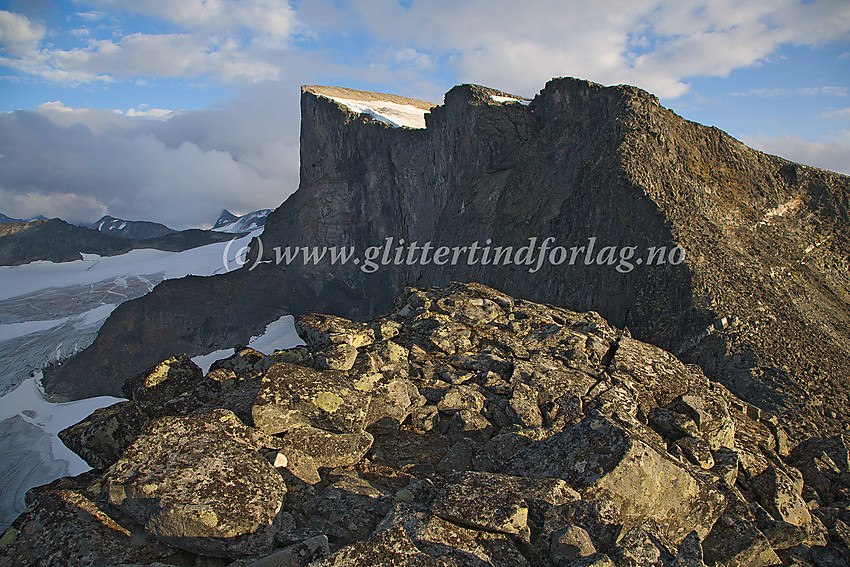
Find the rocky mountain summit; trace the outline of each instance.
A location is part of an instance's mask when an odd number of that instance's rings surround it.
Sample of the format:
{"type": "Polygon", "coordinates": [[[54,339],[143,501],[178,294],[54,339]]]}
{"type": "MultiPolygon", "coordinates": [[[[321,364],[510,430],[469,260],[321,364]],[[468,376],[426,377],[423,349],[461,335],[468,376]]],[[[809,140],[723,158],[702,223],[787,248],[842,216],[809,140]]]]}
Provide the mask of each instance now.
{"type": "Polygon", "coordinates": [[[142,240],[164,236],[177,232],[167,226],[160,223],[145,221],[128,221],[107,215],[105,215],[89,226],[90,229],[123,238],[138,240],[142,240]]]}
{"type": "Polygon", "coordinates": [[[296,319],[296,328],[307,345],[265,355],[241,346],[204,374],[185,355],[169,358],[123,383],[126,402],[104,409],[60,434],[64,442],[96,469],[29,492],[27,509],[0,540],[0,565],[319,566],[740,566],[791,565],[824,567],[846,565],[850,547],[850,440],[847,434],[788,442],[788,422],[745,402],[694,366],[613,326],[595,312],[582,313],[512,297],[479,284],[452,284],[446,288],[404,289],[390,314],[361,323],[331,315],[307,314],[296,319]]]}
{"type": "Polygon", "coordinates": [[[842,433],[850,420],[850,178],[755,151],[722,131],[691,122],[664,108],[652,94],[626,85],[607,87],[574,78],[552,79],[531,102],[481,85],[461,85],[448,92],[442,105],[348,89],[302,88],[301,177],[299,189],[268,217],[263,236],[252,244],[252,259],[264,262],[202,283],[194,279],[169,284],[115,310],[93,345],[46,378],[48,390],[73,397],[117,392],[123,379],[169,356],[206,354],[211,344],[244,342],[282,315],[320,311],[363,321],[387,310],[404,286],[444,286],[453,281],[476,281],[528,299],[581,311],[594,310],[638,338],[673,352],[757,408],[788,417],[793,439],[842,433]],[[609,262],[544,263],[533,273],[527,265],[390,263],[369,274],[358,264],[277,264],[275,249],[318,246],[353,246],[358,253],[387,241],[467,248],[473,243],[516,248],[552,237],[551,247],[587,247],[594,238],[597,255],[602,248],[647,250],[683,248],[684,260],[678,264],[645,262],[625,272],[609,262]],[[425,128],[396,127],[375,117],[383,107],[418,110],[425,128]]]}

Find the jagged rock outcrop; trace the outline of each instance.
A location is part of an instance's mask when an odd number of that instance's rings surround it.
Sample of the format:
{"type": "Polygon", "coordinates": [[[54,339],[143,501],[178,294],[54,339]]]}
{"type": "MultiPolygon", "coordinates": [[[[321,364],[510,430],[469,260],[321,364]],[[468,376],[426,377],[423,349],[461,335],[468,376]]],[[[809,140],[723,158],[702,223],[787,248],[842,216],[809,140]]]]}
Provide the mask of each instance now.
{"type": "Polygon", "coordinates": [[[514,298],[479,284],[452,284],[449,288],[405,289],[391,314],[362,323],[323,315],[300,316],[296,325],[308,345],[267,355],[241,347],[201,377],[180,357],[155,366],[126,382],[134,401],[62,432],[71,446],[97,453],[104,468],[30,491],[27,509],[2,538],[0,565],[120,565],[159,562],[166,565],[413,565],[538,566],[693,566],[840,565],[848,553],[847,509],[850,505],[847,436],[804,441],[783,458],[771,429],[786,425],[781,418],[753,410],[723,386],[663,350],[630,337],[593,312],[582,313],[514,298]],[[131,406],[147,421],[118,457],[89,440],[108,438],[113,414],[126,413],[131,406]],[[349,345],[357,353],[350,370],[328,369],[320,362],[328,347],[349,345]]]}
{"type": "MultiPolygon", "coordinates": [[[[47,386],[71,394],[114,392],[119,381],[168,356],[200,353],[215,339],[240,342],[286,310],[297,315],[317,311],[363,320],[386,308],[403,285],[445,285],[451,280],[480,281],[519,296],[580,310],[595,309],[616,325],[628,327],[635,338],[657,344],[696,364],[757,409],[792,415],[790,437],[804,437],[813,423],[827,436],[842,432],[848,419],[850,364],[850,251],[847,231],[850,208],[850,178],[759,153],[717,129],[690,122],[662,107],[654,96],[630,86],[604,87],[578,79],[553,79],[528,105],[505,99],[501,91],[470,85],[455,87],[426,115],[427,129],[395,128],[328,98],[328,89],[305,87],[302,92],[301,179],[299,189],[268,218],[262,240],[264,264],[200,284],[196,281],[172,283],[115,311],[93,346],[46,379],[47,386]],[[353,246],[361,263],[273,266],[279,247],[353,246]],[[549,250],[562,245],[566,256],[537,265],[493,263],[495,247],[539,246],[550,236],[549,250]],[[262,310],[249,308],[237,318],[221,314],[239,300],[228,291],[238,286],[244,298],[271,291],[274,286],[301,293],[276,296],[285,307],[262,310]],[[458,262],[445,263],[408,261],[406,247],[395,260],[400,243],[467,248],[458,262]],[[366,247],[386,245],[388,265],[365,271],[366,247]],[[148,354],[124,352],[120,358],[110,354],[122,344],[147,344],[148,354]],[[648,261],[650,248],[664,249],[664,265],[648,261]],[[478,262],[466,262],[473,242],[478,246],[478,262]],[[685,251],[684,258],[670,255],[677,245],[685,251]],[[490,264],[481,260],[490,241],[490,264]],[[165,313],[182,320],[177,330],[165,313]],[[78,391],[76,384],[87,379],[92,385],[78,391]],[[198,297],[188,306],[180,297],[198,297]],[[567,258],[575,246],[575,263],[567,258]]],[[[336,88],[332,96],[365,101],[386,100],[426,109],[430,103],[336,88]]],[[[260,253],[258,240],[251,246],[255,257],[260,253]]]]}

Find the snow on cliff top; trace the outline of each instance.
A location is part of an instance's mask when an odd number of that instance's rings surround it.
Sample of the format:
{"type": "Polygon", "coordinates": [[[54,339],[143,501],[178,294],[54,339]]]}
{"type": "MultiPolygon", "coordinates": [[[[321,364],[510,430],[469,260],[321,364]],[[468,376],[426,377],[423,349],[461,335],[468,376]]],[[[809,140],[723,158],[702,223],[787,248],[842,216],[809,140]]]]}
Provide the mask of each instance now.
{"type": "Polygon", "coordinates": [[[367,115],[374,119],[388,124],[394,127],[425,128],[425,116],[435,104],[428,102],[396,95],[336,87],[306,86],[302,90],[330,99],[348,108],[354,112],[367,115]]]}

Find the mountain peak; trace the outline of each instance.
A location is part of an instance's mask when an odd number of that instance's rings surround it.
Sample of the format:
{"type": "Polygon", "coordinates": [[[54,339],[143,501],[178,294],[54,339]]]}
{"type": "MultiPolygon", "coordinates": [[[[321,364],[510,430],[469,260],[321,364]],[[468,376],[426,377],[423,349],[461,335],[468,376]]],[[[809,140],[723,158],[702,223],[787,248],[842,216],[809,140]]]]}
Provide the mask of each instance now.
{"type": "Polygon", "coordinates": [[[226,209],[222,209],[222,210],[212,228],[214,230],[233,223],[233,222],[237,221],[239,217],[235,215],[226,209]]]}

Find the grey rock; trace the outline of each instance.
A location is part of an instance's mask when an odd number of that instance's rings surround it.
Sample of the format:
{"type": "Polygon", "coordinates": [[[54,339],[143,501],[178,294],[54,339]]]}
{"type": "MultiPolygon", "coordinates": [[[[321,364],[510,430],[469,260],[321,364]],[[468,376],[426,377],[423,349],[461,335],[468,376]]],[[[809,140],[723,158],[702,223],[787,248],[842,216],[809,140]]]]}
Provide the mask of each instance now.
{"type": "Polygon", "coordinates": [[[103,492],[108,501],[145,526],[146,530],[168,544],[202,555],[231,556],[268,547],[275,531],[274,522],[287,491],[286,485],[273,466],[258,454],[257,436],[230,412],[219,410],[183,418],[167,417],[151,422],[103,478],[103,492]]]}
{"type": "Polygon", "coordinates": [[[169,358],[143,372],[132,377],[123,384],[122,390],[127,398],[134,402],[140,411],[149,418],[160,417],[167,414],[167,404],[182,394],[189,393],[203,378],[203,372],[186,354],[175,357],[169,358]]]}
{"type": "Polygon", "coordinates": [[[397,504],[376,529],[376,534],[399,525],[403,526],[417,547],[433,558],[448,557],[459,565],[486,566],[527,567],[529,562],[517,549],[508,535],[499,533],[480,531],[461,526],[409,505],[397,504]]]}
{"type": "Polygon", "coordinates": [[[576,526],[568,526],[549,535],[549,557],[556,564],[565,564],[578,558],[590,556],[596,553],[595,549],[589,535],[583,528],[576,526]]]}
{"type": "Polygon", "coordinates": [[[686,470],[602,416],[590,417],[558,434],[532,445],[509,461],[502,472],[509,474],[520,474],[532,477],[561,478],[580,491],[583,497],[609,499],[620,505],[624,523],[629,526],[639,525],[649,519],[656,520],[672,543],[678,543],[692,530],[705,535],[709,531],[722,510],[723,498],[719,492],[697,480],[686,470]]]}
{"type": "Polygon", "coordinates": [[[333,524],[339,528],[341,533],[346,534],[346,539],[349,543],[366,539],[389,511],[393,501],[392,495],[364,479],[356,477],[345,477],[332,484],[315,497],[303,503],[302,508],[307,517],[319,516],[324,522],[333,524]]]}
{"type": "Polygon", "coordinates": [[[795,486],[794,480],[786,473],[775,466],[771,466],[753,480],[752,485],[761,498],[761,502],[775,520],[786,522],[796,526],[805,526],[811,523],[811,516],[805,502],[801,499],[802,484],[795,486]]]}
{"type": "Polygon", "coordinates": [[[763,567],[781,563],[764,534],[758,530],[754,523],[755,519],[742,495],[734,487],[726,490],[727,506],[709,534],[704,538],[702,544],[706,563],[720,567],[763,567]]]}
{"type": "Polygon", "coordinates": [[[323,535],[310,538],[300,543],[290,546],[258,560],[248,563],[246,567],[303,567],[330,554],[330,550],[327,537],[323,535]]]}
{"type": "Polygon", "coordinates": [[[354,432],[364,429],[371,397],[368,391],[373,384],[364,379],[353,379],[346,373],[331,370],[320,372],[305,367],[284,363],[273,365],[264,376],[252,408],[253,421],[256,427],[270,434],[277,434],[301,425],[306,425],[341,432],[354,432]]]}
{"type": "Polygon", "coordinates": [[[600,500],[574,500],[549,509],[545,511],[542,535],[549,535],[572,525],[581,526],[588,534],[594,546],[597,550],[607,551],[619,536],[622,524],[617,506],[610,501],[600,500]]]}
{"type": "Polygon", "coordinates": [[[616,547],[609,553],[618,567],[647,567],[651,566],[662,567],[671,563],[674,558],[672,551],[674,547],[665,538],[659,526],[653,520],[632,528],[625,533],[617,543],[616,547]]]}
{"type": "Polygon", "coordinates": [[[297,317],[295,321],[295,327],[299,337],[306,342],[309,347],[320,349],[333,345],[346,344],[356,348],[368,345],[374,342],[374,330],[364,323],[358,323],[337,316],[318,314],[310,314],[297,317]]]}
{"type": "Polygon", "coordinates": [[[432,558],[418,550],[407,534],[403,526],[399,525],[379,533],[369,539],[343,548],[323,560],[312,563],[311,567],[447,567],[457,565],[454,561],[448,558],[432,558]]]}
{"type": "Polygon", "coordinates": [[[566,565],[566,567],[615,567],[615,563],[610,559],[608,555],[600,553],[597,553],[592,555],[574,560],[566,565]]]}
{"type": "Polygon", "coordinates": [[[708,444],[702,438],[686,437],[676,441],[676,444],[687,459],[696,465],[705,469],[709,469],[713,468],[715,464],[713,455],[708,444]]]}
{"type": "Polygon", "coordinates": [[[126,401],[97,410],[80,422],[60,432],[58,436],[67,447],[82,457],[92,468],[99,469],[105,468],[115,463],[124,451],[140,432],[147,419],[138,409],[134,402],[126,401]]]}
{"type": "Polygon", "coordinates": [[[458,473],[450,477],[432,505],[432,512],[437,516],[447,520],[476,528],[503,533],[527,535],[528,529],[527,525],[529,509],[527,503],[520,494],[505,484],[503,475],[478,472],[458,473]]]}
{"type": "Polygon", "coordinates": [[[332,370],[349,371],[354,365],[358,353],[357,348],[349,344],[344,343],[331,345],[316,353],[315,360],[318,368],[326,370],[332,370]]]}
{"type": "Polygon", "coordinates": [[[480,393],[476,387],[462,386],[455,386],[449,389],[437,405],[437,409],[442,412],[449,414],[453,414],[458,411],[463,410],[469,410],[475,412],[479,412],[484,408],[485,397],[480,393]]]}
{"type": "Polygon", "coordinates": [[[282,437],[281,441],[284,446],[284,451],[286,455],[286,448],[294,448],[310,457],[316,467],[335,467],[352,465],[358,463],[370,449],[374,440],[373,436],[369,432],[349,433],[334,433],[315,428],[306,426],[289,429],[282,437]]]}
{"type": "Polygon", "coordinates": [[[448,436],[450,440],[455,441],[462,439],[466,439],[478,443],[484,443],[490,438],[495,430],[494,425],[482,415],[478,412],[464,409],[455,412],[452,417],[449,423],[448,436]]]}
{"type": "Polygon", "coordinates": [[[436,465],[436,471],[443,475],[456,471],[465,471],[472,470],[473,466],[472,464],[473,446],[468,440],[463,439],[453,444],[436,465]]]}
{"type": "Polygon", "coordinates": [[[712,384],[710,388],[701,395],[686,394],[682,396],[675,402],[674,406],[678,412],[683,413],[691,417],[698,427],[701,436],[709,445],[712,450],[716,450],[722,447],[732,448],[734,442],[735,432],[735,423],[731,418],[728,405],[724,397],[719,393],[716,385],[712,384]]]}
{"type": "Polygon", "coordinates": [[[703,550],[699,536],[696,532],[691,532],[680,545],[675,558],[672,563],[672,567],[705,567],[703,550]]]}

